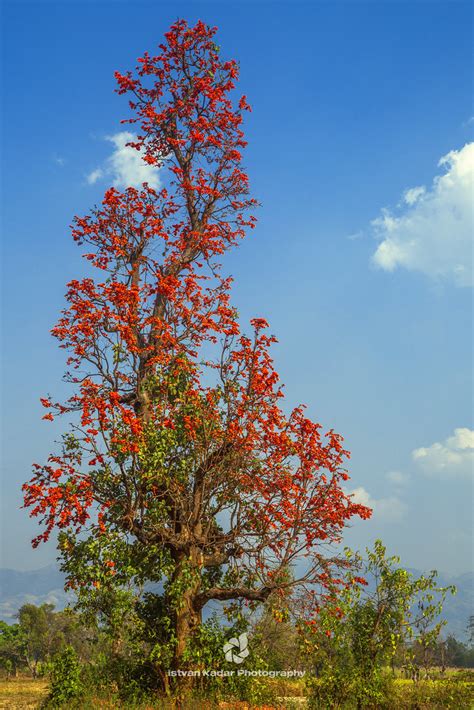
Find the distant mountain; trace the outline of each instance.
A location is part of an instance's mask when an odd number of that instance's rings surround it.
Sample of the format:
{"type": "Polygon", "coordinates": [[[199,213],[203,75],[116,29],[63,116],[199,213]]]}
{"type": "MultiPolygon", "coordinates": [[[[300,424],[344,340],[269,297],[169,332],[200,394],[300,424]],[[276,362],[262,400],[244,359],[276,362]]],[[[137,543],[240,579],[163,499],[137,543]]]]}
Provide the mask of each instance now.
{"type": "MultiPolygon", "coordinates": [[[[0,569],[0,618],[8,623],[14,623],[19,608],[26,603],[33,603],[37,605],[44,603],[53,603],[57,611],[61,610],[69,603],[73,602],[74,594],[64,592],[64,576],[55,564],[37,570],[29,571],[21,571],[9,569],[0,569]]],[[[438,577],[439,586],[455,585],[458,591],[455,596],[448,595],[444,606],[443,615],[447,622],[444,634],[452,633],[460,640],[466,639],[466,629],[469,616],[474,614],[474,572],[470,572],[453,577],[440,573],[438,577]]],[[[416,577],[422,573],[418,570],[410,570],[416,577]]]]}
{"type": "Polygon", "coordinates": [[[442,616],[448,621],[445,633],[451,633],[460,640],[465,640],[467,636],[467,626],[469,617],[474,614],[474,572],[468,572],[461,575],[452,577],[439,573],[438,580],[440,586],[455,585],[457,589],[457,595],[448,595],[445,602],[442,616]]]}

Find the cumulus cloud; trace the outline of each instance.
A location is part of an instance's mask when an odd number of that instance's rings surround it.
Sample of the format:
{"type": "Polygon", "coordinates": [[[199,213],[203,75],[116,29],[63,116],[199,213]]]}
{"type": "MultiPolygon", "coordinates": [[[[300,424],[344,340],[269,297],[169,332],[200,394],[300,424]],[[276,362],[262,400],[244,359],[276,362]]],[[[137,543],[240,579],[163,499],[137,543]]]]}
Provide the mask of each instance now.
{"type": "Polygon", "coordinates": [[[416,449],[412,452],[412,458],[426,475],[453,476],[472,476],[474,472],[474,430],[467,428],[456,428],[452,436],[448,437],[444,442],[436,442],[429,446],[416,449]]]}
{"type": "Polygon", "coordinates": [[[412,187],[404,192],[402,202],[395,211],[386,209],[371,223],[380,242],[372,258],[377,266],[387,271],[392,271],[399,267],[421,272],[431,277],[451,280],[458,286],[473,286],[472,250],[473,215],[472,208],[472,196],[474,184],[474,141],[457,150],[453,150],[442,158],[438,165],[446,171],[435,178],[430,190],[423,186],[412,187]]]}
{"type": "Polygon", "coordinates": [[[92,185],[103,179],[109,179],[116,188],[141,187],[143,182],[147,182],[151,187],[156,189],[160,186],[159,169],[155,166],[151,166],[144,162],[139,151],[126,145],[137,137],[132,132],[124,131],[105,137],[114,147],[113,151],[101,166],[97,167],[87,175],[87,182],[92,185]]]}
{"type": "Polygon", "coordinates": [[[406,504],[396,496],[390,496],[385,498],[375,499],[370,494],[364,487],[360,486],[346,493],[351,496],[354,502],[367,506],[373,509],[373,517],[378,517],[387,522],[397,522],[404,518],[407,508],[406,504]]]}

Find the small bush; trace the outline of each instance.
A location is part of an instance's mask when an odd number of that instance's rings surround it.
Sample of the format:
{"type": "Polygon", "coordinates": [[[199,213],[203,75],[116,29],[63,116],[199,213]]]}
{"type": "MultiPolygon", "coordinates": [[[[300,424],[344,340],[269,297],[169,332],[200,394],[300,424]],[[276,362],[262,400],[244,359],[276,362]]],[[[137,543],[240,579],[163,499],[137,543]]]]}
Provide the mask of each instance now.
{"type": "Polygon", "coordinates": [[[152,664],[146,660],[127,659],[116,657],[99,656],[96,663],[83,666],[81,678],[83,686],[88,695],[112,693],[122,705],[126,703],[136,705],[146,702],[156,691],[159,682],[152,664]]]}
{"type": "Polygon", "coordinates": [[[314,710],[332,710],[337,707],[343,710],[353,710],[361,708],[387,710],[396,707],[393,680],[389,674],[382,672],[373,674],[368,680],[352,669],[335,668],[329,669],[318,678],[309,678],[307,684],[309,691],[309,709],[314,710]]]}
{"type": "Polygon", "coordinates": [[[449,679],[446,680],[431,680],[415,682],[411,681],[396,681],[395,685],[396,691],[396,707],[402,710],[443,710],[448,709],[469,710],[473,707],[474,695],[474,685],[453,680],[449,679]]]}
{"type": "Polygon", "coordinates": [[[474,683],[474,669],[463,669],[457,671],[451,675],[450,679],[454,681],[463,682],[474,683]]]}
{"type": "Polygon", "coordinates": [[[81,667],[76,653],[72,647],[68,646],[59,654],[53,659],[50,670],[51,684],[51,689],[49,694],[43,707],[59,707],[73,699],[80,697],[83,692],[83,687],[81,679],[81,667]]]}

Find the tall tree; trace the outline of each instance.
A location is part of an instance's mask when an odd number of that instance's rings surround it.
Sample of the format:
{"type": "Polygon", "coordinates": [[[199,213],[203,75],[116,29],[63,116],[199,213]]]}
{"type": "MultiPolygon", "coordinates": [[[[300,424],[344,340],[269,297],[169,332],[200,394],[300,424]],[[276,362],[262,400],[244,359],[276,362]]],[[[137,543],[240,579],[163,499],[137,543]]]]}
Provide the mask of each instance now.
{"type": "Polygon", "coordinates": [[[332,585],[343,560],[327,552],[328,544],[340,541],[343,528],[352,516],[368,517],[371,511],[348,498],[341,486],[348,476],[343,466],[347,455],[340,436],[307,418],[301,405],[286,416],[280,405],[283,394],[269,351],[275,338],[267,334],[265,319],[252,319],[252,336],[243,335],[229,294],[231,279],[223,276],[218,259],[255,225],[247,176],[241,165],[244,136],[241,128],[243,112],[250,109],[244,96],[235,104],[232,96],[238,74],[237,62],[221,60],[213,29],[200,22],[191,28],[182,19],[172,26],[156,56],[143,55],[135,73],[116,74],[119,94],[132,94],[130,123],[139,123],[139,134],[131,144],[147,163],[160,167],[162,189],[108,189],[101,205],[88,216],[75,218],[73,236],[99,275],[69,282],[66,308],[52,333],[68,353],[68,379],[75,391],[65,404],[45,398],[46,419],[68,414],[71,426],[59,453],[52,454],[45,465],[35,464],[33,478],[24,485],[26,507],[46,525],[33,544],[46,540],[55,527],[61,529],[60,544],[71,586],[118,588],[130,581],[163,580],[160,614],[170,620],[167,629],[175,666],[181,665],[188,641],[200,623],[202,608],[211,600],[266,601],[273,593],[306,588],[317,598],[317,590],[332,585]],[[284,572],[293,566],[291,578],[284,572]]]}

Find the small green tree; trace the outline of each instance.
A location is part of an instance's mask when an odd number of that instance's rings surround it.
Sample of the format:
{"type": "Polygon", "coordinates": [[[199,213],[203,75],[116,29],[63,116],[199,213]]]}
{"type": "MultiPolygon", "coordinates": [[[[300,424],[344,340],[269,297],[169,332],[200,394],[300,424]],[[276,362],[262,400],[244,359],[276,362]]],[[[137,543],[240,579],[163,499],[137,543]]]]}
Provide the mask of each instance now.
{"type": "Polygon", "coordinates": [[[26,667],[35,678],[54,656],[62,652],[66,646],[72,646],[82,661],[87,661],[96,653],[99,636],[84,617],[68,609],[56,613],[52,604],[37,606],[33,604],[25,604],[18,610],[18,624],[9,625],[0,621],[0,666],[7,672],[7,677],[26,667]]]}
{"type": "Polygon", "coordinates": [[[468,635],[469,644],[474,646],[474,615],[470,615],[468,621],[467,629],[468,635]]]}
{"type": "Polygon", "coordinates": [[[455,638],[453,634],[449,634],[446,639],[439,642],[437,649],[436,665],[441,666],[444,670],[446,666],[461,668],[474,668],[474,648],[471,646],[462,642],[455,638]]]}
{"type": "Polygon", "coordinates": [[[39,665],[49,659],[54,648],[53,639],[54,641],[54,605],[50,604],[42,604],[40,607],[33,604],[25,604],[20,609],[18,613],[19,623],[23,639],[23,650],[25,662],[33,676],[37,677],[39,665]]]}
{"type": "Polygon", "coordinates": [[[24,665],[24,641],[20,625],[16,624],[10,625],[3,621],[0,621],[0,667],[4,669],[8,678],[12,675],[16,676],[18,669],[24,665]]]}
{"type": "Polygon", "coordinates": [[[299,640],[297,628],[291,620],[285,618],[281,619],[276,616],[270,611],[265,610],[264,614],[261,617],[255,624],[253,628],[252,641],[254,647],[258,648],[272,670],[299,669],[302,664],[299,655],[299,640]]]}
{"type": "Polygon", "coordinates": [[[46,702],[46,707],[61,707],[67,702],[80,696],[83,691],[83,687],[81,679],[81,666],[77,655],[75,651],[71,646],[67,646],[63,651],[54,658],[51,667],[51,686],[50,693],[46,702]]]}
{"type": "MultiPolygon", "coordinates": [[[[316,708],[361,708],[374,706],[381,707],[390,702],[390,682],[389,666],[398,648],[415,639],[427,648],[434,643],[444,622],[438,620],[446,593],[455,591],[453,587],[441,588],[436,585],[437,572],[417,578],[399,566],[399,557],[386,557],[386,547],[377,539],[373,550],[367,550],[367,560],[347,550],[347,556],[354,564],[354,568],[368,579],[351,574],[347,576],[345,590],[341,597],[329,596],[317,619],[309,623],[304,638],[305,645],[311,652],[317,677],[312,686],[312,706],[316,708]]],[[[407,662],[413,671],[415,660],[411,653],[407,662]]]]}
{"type": "MultiPolygon", "coordinates": [[[[299,618],[300,611],[298,607],[298,599],[294,599],[283,590],[276,594],[272,595],[264,605],[262,611],[252,625],[252,646],[259,649],[262,656],[267,662],[270,668],[274,670],[301,669],[304,664],[299,652],[299,636],[297,622],[299,618]]],[[[281,578],[290,582],[293,578],[293,570],[289,568],[282,571],[281,578]]]]}

